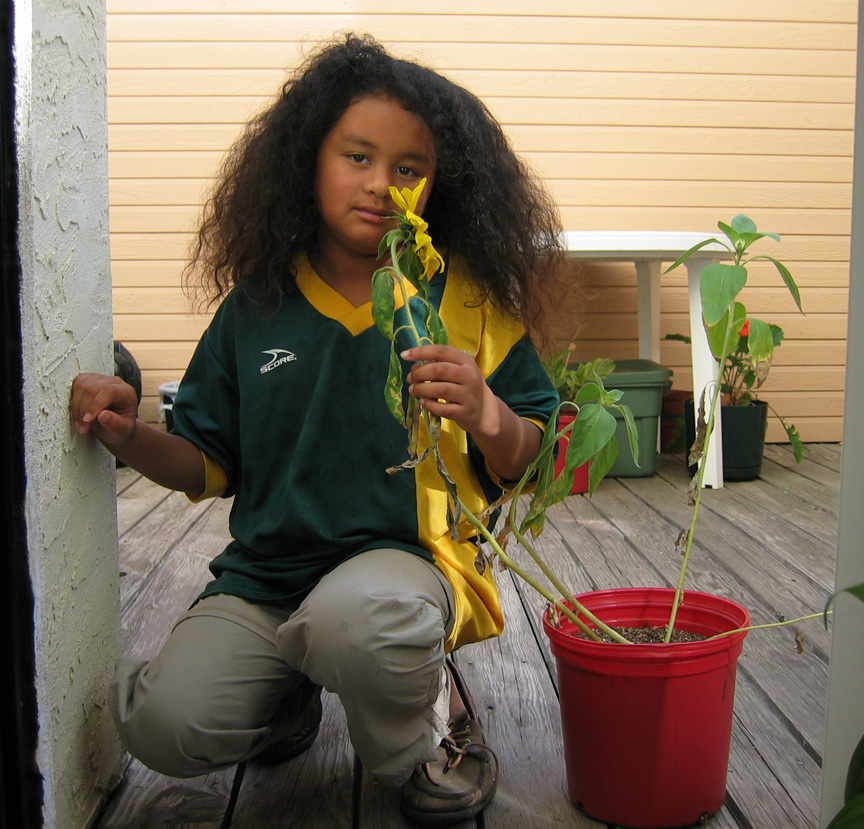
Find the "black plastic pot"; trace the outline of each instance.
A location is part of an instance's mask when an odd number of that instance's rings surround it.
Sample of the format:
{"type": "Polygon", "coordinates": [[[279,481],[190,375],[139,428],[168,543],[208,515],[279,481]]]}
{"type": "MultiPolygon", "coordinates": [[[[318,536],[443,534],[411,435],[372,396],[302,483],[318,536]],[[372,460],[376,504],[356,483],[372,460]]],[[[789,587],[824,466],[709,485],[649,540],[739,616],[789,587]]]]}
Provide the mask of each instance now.
{"type": "MultiPolygon", "coordinates": [[[[723,459],[723,480],[750,480],[759,476],[762,468],[768,408],[765,401],[755,400],[748,406],[721,406],[723,459]]],[[[688,452],[695,438],[694,413],[694,400],[685,400],[685,435],[688,452]]],[[[697,466],[691,464],[688,468],[690,474],[695,474],[697,466]]]]}

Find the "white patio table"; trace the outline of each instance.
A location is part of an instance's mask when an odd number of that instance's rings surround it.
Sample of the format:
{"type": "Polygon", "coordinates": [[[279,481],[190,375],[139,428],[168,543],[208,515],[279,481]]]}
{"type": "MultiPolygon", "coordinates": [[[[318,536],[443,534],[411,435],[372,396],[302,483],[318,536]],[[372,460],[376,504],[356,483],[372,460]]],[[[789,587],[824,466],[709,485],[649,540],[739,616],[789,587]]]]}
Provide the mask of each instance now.
{"type": "MultiPolygon", "coordinates": [[[[660,308],[661,264],[670,264],[691,247],[713,234],[693,232],[617,231],[567,231],[562,236],[566,259],[585,261],[618,261],[635,263],[637,277],[639,358],[660,361],[660,308]]],[[[684,265],[688,278],[690,330],[694,396],[697,401],[706,385],[718,381],[719,365],[711,353],[702,323],[699,290],[700,275],[705,266],[731,257],[730,252],[720,244],[712,244],[700,249],[684,265]]],[[[718,488],[723,486],[722,456],[722,432],[718,417],[705,468],[704,485],[718,488]]]]}

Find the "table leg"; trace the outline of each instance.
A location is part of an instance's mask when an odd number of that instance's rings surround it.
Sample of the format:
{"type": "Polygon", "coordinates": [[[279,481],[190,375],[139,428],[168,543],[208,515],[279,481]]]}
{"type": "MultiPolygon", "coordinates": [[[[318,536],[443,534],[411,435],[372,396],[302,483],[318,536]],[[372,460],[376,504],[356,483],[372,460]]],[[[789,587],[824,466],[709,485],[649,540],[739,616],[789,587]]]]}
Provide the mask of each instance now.
{"type": "MultiPolygon", "coordinates": [[[[700,396],[705,388],[719,381],[719,364],[711,352],[702,321],[700,292],[699,287],[701,272],[704,267],[720,260],[693,256],[687,262],[688,283],[690,310],[691,357],[693,374],[693,386],[695,402],[694,412],[698,412],[700,396]]],[[[717,488],[723,487],[722,428],[721,419],[718,412],[705,463],[705,472],[702,485],[717,488]]]]}
{"type": "Polygon", "coordinates": [[[639,358],[660,362],[660,287],[661,263],[657,261],[636,261],[637,282],[639,358]]]}

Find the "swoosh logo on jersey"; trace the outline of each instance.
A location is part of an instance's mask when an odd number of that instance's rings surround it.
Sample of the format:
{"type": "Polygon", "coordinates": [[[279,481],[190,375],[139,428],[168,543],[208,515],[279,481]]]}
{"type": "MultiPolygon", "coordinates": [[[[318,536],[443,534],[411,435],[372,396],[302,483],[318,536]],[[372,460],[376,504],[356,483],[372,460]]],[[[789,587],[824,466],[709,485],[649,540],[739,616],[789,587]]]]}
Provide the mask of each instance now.
{"type": "Polygon", "coordinates": [[[260,373],[264,374],[284,364],[295,361],[297,358],[295,354],[284,349],[274,348],[262,352],[263,354],[270,355],[270,361],[260,367],[260,373]]]}

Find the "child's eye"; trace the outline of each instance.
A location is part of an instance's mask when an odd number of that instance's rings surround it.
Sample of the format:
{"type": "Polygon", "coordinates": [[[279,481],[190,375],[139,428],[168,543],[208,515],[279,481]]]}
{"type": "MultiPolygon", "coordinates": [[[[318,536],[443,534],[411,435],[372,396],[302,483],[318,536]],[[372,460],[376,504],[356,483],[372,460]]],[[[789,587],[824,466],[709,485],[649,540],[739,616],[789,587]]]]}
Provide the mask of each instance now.
{"type": "Polygon", "coordinates": [[[351,153],[347,156],[350,160],[358,164],[366,163],[368,159],[367,156],[361,153],[351,153]]]}
{"type": "Polygon", "coordinates": [[[419,174],[415,169],[404,165],[402,165],[398,167],[397,166],[396,171],[399,176],[408,177],[417,177],[419,174]]]}

